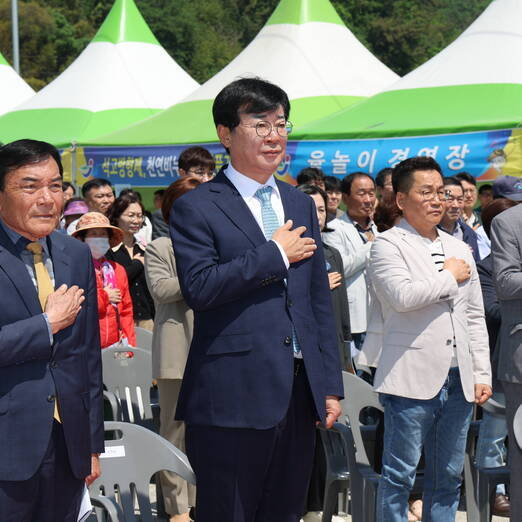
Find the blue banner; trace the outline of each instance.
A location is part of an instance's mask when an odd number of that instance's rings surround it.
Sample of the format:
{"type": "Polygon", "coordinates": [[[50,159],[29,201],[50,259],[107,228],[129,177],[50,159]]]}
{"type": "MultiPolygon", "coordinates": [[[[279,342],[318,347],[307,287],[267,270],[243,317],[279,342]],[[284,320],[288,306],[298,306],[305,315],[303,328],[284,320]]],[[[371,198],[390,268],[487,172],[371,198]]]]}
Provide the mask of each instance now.
{"type": "MultiPolygon", "coordinates": [[[[356,140],[288,141],[286,159],[278,169],[277,177],[291,183],[303,167],[319,167],[328,175],[334,175],[341,178],[354,171],[362,171],[374,175],[383,168],[391,167],[410,156],[430,156],[438,161],[447,176],[463,171],[469,172],[480,181],[492,181],[498,176],[504,174],[522,176],[521,130],[517,129],[427,136],[356,140]]],[[[81,185],[93,177],[109,179],[113,184],[129,184],[135,186],[167,186],[178,177],[178,160],[180,153],[190,145],[126,147],[81,147],[76,150],[76,184],[81,185]]],[[[198,144],[208,149],[216,160],[216,170],[230,159],[220,143],[198,144]]]]}

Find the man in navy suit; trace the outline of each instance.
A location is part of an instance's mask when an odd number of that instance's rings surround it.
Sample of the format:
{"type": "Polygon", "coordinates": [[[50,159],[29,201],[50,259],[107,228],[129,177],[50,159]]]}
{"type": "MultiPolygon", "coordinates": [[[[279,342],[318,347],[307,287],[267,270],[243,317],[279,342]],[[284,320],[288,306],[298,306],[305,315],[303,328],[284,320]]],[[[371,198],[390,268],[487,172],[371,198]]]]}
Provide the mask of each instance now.
{"type": "Polygon", "coordinates": [[[102,382],[96,288],[92,259],[85,244],[55,231],[63,207],[62,170],[59,153],[51,144],[32,140],[20,140],[0,147],[0,521],[7,522],[76,522],[85,481],[89,484],[100,475],[98,456],[103,450],[102,382]]]}
{"type": "Polygon", "coordinates": [[[290,103],[284,90],[260,79],[240,79],[226,86],[214,100],[213,113],[219,139],[230,154],[230,161],[213,180],[180,197],[172,208],[170,224],[181,289],[189,306],[194,309],[194,332],[175,418],[187,422],[186,449],[197,478],[196,516],[199,522],[298,522],[303,512],[314,452],[316,422],[331,426],[340,413],[339,399],[344,394],[325,262],[313,199],[272,176],[284,158],[291,125],[289,121],[290,103]]]}

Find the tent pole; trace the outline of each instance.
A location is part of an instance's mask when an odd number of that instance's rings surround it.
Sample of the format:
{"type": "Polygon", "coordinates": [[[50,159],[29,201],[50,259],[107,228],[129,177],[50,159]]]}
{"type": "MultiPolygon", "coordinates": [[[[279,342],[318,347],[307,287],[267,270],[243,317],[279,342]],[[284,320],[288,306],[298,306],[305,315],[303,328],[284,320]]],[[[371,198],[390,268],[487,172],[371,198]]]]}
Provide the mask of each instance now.
{"type": "Polygon", "coordinates": [[[19,43],[18,17],[18,0],[11,0],[12,29],[12,40],[13,62],[14,68],[18,75],[20,73],[19,43]]]}
{"type": "Polygon", "coordinates": [[[76,142],[72,142],[71,151],[71,180],[73,184],[76,196],[78,191],[77,180],[77,159],[76,155],[77,153],[77,149],[76,142]]]}

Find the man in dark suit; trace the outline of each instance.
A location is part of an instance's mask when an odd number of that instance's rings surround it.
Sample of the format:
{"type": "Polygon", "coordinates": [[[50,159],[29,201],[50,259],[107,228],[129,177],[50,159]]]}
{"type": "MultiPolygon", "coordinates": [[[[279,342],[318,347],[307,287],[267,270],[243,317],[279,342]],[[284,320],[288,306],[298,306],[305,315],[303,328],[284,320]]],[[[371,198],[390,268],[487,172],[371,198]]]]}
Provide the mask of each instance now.
{"type": "Polygon", "coordinates": [[[513,422],[516,411],[522,404],[522,243],[522,204],[518,205],[499,214],[492,220],[491,231],[494,281],[500,305],[501,324],[497,347],[498,355],[497,377],[501,381],[506,400],[506,415],[509,444],[511,519],[517,521],[522,520],[522,450],[517,443],[514,434],[513,422]]]}
{"type": "Polygon", "coordinates": [[[196,515],[199,522],[297,522],[302,516],[314,452],[316,421],[331,426],[340,413],[339,400],[343,393],[339,358],[328,282],[315,209],[312,199],[272,176],[285,156],[287,138],[292,126],[288,120],[290,105],[286,93],[276,86],[259,79],[240,79],[226,86],[214,100],[213,113],[219,139],[230,154],[231,162],[211,181],[177,199],[171,213],[171,231],[181,287],[185,300],[194,310],[195,325],[176,416],[187,423],[186,447],[197,477],[196,515]]]}
{"type": "Polygon", "coordinates": [[[85,481],[89,483],[100,475],[98,457],[103,450],[102,381],[95,279],[92,260],[85,244],[54,231],[60,217],[63,204],[62,168],[58,151],[47,143],[30,140],[21,140],[0,147],[0,310],[0,481],[0,521],[5,522],[76,522],[85,481]]]}

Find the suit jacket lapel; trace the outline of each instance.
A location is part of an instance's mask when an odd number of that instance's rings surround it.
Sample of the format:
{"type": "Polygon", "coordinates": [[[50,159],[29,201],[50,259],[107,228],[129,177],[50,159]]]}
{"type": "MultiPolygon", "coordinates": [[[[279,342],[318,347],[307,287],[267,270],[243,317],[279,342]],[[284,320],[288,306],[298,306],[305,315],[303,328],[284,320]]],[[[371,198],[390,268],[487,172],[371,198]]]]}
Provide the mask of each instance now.
{"type": "Polygon", "coordinates": [[[214,202],[230,220],[234,223],[236,227],[242,231],[254,246],[258,246],[266,242],[265,236],[257,223],[250,210],[237,190],[224,174],[222,168],[215,179],[210,182],[211,184],[210,190],[220,195],[214,199],[214,202]]]}
{"type": "Polygon", "coordinates": [[[66,251],[64,239],[60,232],[53,232],[47,239],[47,243],[52,261],[54,274],[55,285],[55,289],[59,288],[63,283],[70,287],[71,281],[70,258],[66,251]]]}
{"type": "Polygon", "coordinates": [[[26,266],[19,254],[17,249],[5,232],[0,226],[0,270],[3,270],[12,282],[31,315],[41,314],[42,312],[37,292],[26,266]]]}

